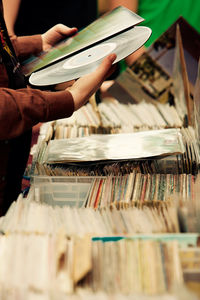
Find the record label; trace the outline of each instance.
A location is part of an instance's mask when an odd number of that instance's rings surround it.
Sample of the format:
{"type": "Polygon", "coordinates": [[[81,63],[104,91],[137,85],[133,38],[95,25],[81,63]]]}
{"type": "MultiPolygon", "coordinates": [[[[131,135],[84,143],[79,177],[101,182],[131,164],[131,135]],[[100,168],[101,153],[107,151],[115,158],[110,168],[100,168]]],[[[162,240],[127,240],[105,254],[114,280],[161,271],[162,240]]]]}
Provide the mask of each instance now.
{"type": "Polygon", "coordinates": [[[105,57],[113,51],[116,47],[116,43],[104,43],[106,44],[101,44],[84,51],[74,56],[63,64],[63,68],[65,69],[69,69],[81,67],[95,62],[105,57]]]}

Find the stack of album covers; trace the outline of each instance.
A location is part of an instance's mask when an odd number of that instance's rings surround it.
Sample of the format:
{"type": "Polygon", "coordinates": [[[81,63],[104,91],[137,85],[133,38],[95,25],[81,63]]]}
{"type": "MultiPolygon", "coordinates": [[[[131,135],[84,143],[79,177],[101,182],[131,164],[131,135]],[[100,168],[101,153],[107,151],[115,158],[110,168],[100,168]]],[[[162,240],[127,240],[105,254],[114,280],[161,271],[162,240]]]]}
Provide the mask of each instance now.
{"type": "MultiPolygon", "coordinates": [[[[97,293],[105,293],[105,296],[121,294],[128,296],[132,299],[136,299],[133,297],[146,296],[149,300],[148,296],[173,297],[172,299],[180,299],[177,294],[178,289],[186,290],[183,279],[183,271],[181,267],[180,254],[178,242],[170,240],[162,242],[155,239],[122,239],[114,241],[111,240],[106,242],[95,240],[89,242],[86,238],[66,237],[61,234],[52,236],[33,234],[26,235],[22,233],[13,235],[0,235],[1,257],[0,288],[0,296],[4,299],[19,299],[19,296],[26,292],[32,294],[33,299],[68,299],[69,296],[79,295],[79,285],[83,293],[89,293],[91,298],[97,293]],[[10,298],[7,296],[15,294],[16,298],[10,298]],[[13,255],[13,247],[15,250],[15,255],[13,255]]],[[[186,294],[190,295],[189,290],[186,294]]]]}
{"type": "Polygon", "coordinates": [[[86,235],[86,234],[103,236],[122,235],[130,235],[138,233],[179,233],[178,209],[173,205],[163,205],[151,207],[147,206],[135,207],[122,207],[118,209],[114,207],[101,209],[71,207],[65,202],[58,202],[53,205],[46,200],[46,203],[31,201],[34,199],[38,201],[40,196],[37,190],[33,193],[30,193],[29,197],[24,199],[19,197],[18,201],[13,203],[7,213],[6,217],[2,218],[0,224],[0,228],[1,232],[19,233],[22,232],[26,233],[51,234],[58,233],[61,229],[67,235],[86,235]]]}
{"type": "Polygon", "coordinates": [[[133,172],[128,175],[102,178],[98,178],[94,179],[89,190],[85,203],[84,202],[85,207],[108,207],[114,205],[118,207],[125,205],[128,206],[154,205],[166,203],[175,195],[178,193],[180,198],[187,199],[194,197],[192,194],[195,184],[194,176],[189,174],[182,174],[178,175],[168,174],[156,174],[152,175],[133,172]]]}
{"type": "Polygon", "coordinates": [[[169,129],[145,131],[133,133],[92,135],[87,137],[53,140],[49,142],[46,152],[43,159],[45,163],[68,162],[93,162],[104,161],[137,160],[151,158],[163,157],[173,155],[183,154],[185,151],[182,135],[180,129],[176,129],[169,129]]]}
{"type": "Polygon", "coordinates": [[[93,270],[91,278],[92,284],[95,290],[104,290],[108,293],[112,293],[117,290],[125,294],[130,292],[142,293],[151,295],[162,294],[173,289],[173,285],[181,286],[183,282],[183,275],[179,258],[178,242],[176,241],[165,243],[149,240],[121,239],[116,242],[111,240],[105,242],[95,240],[92,245],[92,256],[93,270]]]}
{"type": "Polygon", "coordinates": [[[70,118],[62,119],[52,122],[45,126],[46,134],[46,140],[49,140],[49,134],[51,131],[50,138],[53,139],[62,139],[87,136],[93,134],[98,134],[123,133],[168,128],[180,128],[183,124],[180,119],[174,106],[170,106],[169,104],[158,103],[154,104],[143,101],[137,104],[131,103],[127,104],[121,103],[112,97],[102,98],[102,101],[95,107],[90,103],[86,104],[73,114],[70,118]]]}
{"type": "Polygon", "coordinates": [[[129,174],[122,175],[96,176],[34,176],[32,183],[33,190],[39,195],[39,202],[48,203],[52,205],[58,205],[62,206],[66,204],[72,207],[102,208],[111,207],[121,208],[125,207],[160,206],[165,206],[177,199],[181,199],[182,203],[187,200],[192,203],[197,200],[199,193],[197,189],[199,182],[199,175],[195,176],[190,174],[143,174],[134,170],[129,174]]]}
{"type": "Polygon", "coordinates": [[[166,214],[166,225],[173,215],[175,225],[178,212],[179,225],[181,232],[200,232],[200,223],[199,218],[200,210],[199,197],[200,193],[199,188],[199,175],[185,174],[143,174],[140,172],[133,172],[121,176],[80,176],[35,176],[32,185],[32,190],[38,202],[48,204],[54,207],[58,206],[62,207],[66,205],[71,207],[82,208],[90,208],[95,210],[100,209],[116,209],[120,211],[129,208],[136,208],[149,211],[154,211],[160,216],[161,210],[164,217],[166,214]]]}
{"type": "MultiPolygon", "coordinates": [[[[172,226],[168,224],[173,217],[173,224],[177,224],[177,216],[181,232],[200,232],[200,225],[199,216],[200,212],[199,197],[199,175],[195,176],[191,174],[143,174],[140,172],[131,172],[133,173],[123,175],[98,177],[78,176],[35,176],[32,185],[32,189],[35,198],[38,202],[61,207],[68,206],[74,208],[88,208],[96,210],[115,209],[119,210],[120,214],[127,214],[122,210],[130,208],[131,215],[133,211],[151,212],[150,214],[154,212],[160,217],[164,217],[168,230],[172,226]]],[[[140,223],[139,217],[135,221],[140,223]]],[[[126,231],[125,227],[122,232],[126,231]]],[[[82,209],[79,213],[83,213],[82,209]]],[[[177,225],[172,227],[177,228],[177,225]]]]}
{"type": "Polygon", "coordinates": [[[46,295],[47,299],[63,299],[67,299],[67,295],[79,297],[80,292],[85,294],[89,293],[91,297],[105,292],[105,297],[121,295],[132,297],[154,296],[179,298],[178,290],[184,291],[190,296],[190,292],[185,287],[185,277],[191,279],[190,274],[197,273],[197,266],[200,262],[198,246],[199,234],[181,234],[177,233],[169,234],[151,234],[149,227],[155,217],[156,223],[154,229],[160,231],[162,226],[166,226],[166,222],[170,218],[163,220],[155,212],[151,215],[150,210],[144,213],[137,216],[137,210],[124,210],[127,214],[120,218],[120,211],[112,210],[97,211],[89,209],[71,209],[67,207],[54,207],[35,202],[32,194],[32,198],[25,199],[21,197],[12,205],[6,216],[0,219],[0,259],[1,263],[0,274],[0,294],[6,299],[11,292],[15,295],[28,295],[28,293],[36,294],[39,299],[46,295]],[[105,231],[105,227],[118,229],[128,225],[130,229],[129,234],[112,231],[105,231]],[[140,227],[144,226],[145,234],[134,234],[142,232],[140,227]],[[13,247],[16,251],[13,256],[13,247]]]}
{"type": "Polygon", "coordinates": [[[135,167],[143,173],[183,174],[182,173],[197,175],[199,166],[199,150],[198,143],[195,137],[196,133],[193,127],[178,129],[169,129],[145,131],[130,134],[102,135],[94,135],[90,137],[55,140],[50,140],[48,143],[44,140],[38,144],[37,151],[34,157],[34,169],[33,173],[39,175],[48,175],[55,176],[59,175],[72,176],[74,175],[79,176],[102,176],[114,174],[118,175],[131,172],[135,167]],[[159,142],[155,140],[154,132],[159,135],[165,133],[165,138],[161,147],[161,139],[157,148],[160,152],[155,153],[155,143],[159,142]],[[116,142],[120,143],[118,150],[120,156],[116,157],[117,153],[113,147],[113,157],[112,154],[112,144],[108,147],[111,138],[116,137],[116,142]],[[140,144],[135,144],[130,148],[131,139],[126,139],[127,136],[135,138],[145,138],[142,140],[140,139],[140,144]],[[180,137],[180,143],[174,144],[172,142],[173,137],[178,133],[180,137]],[[151,142],[147,137],[152,137],[151,142]],[[172,141],[165,142],[168,138],[172,141]],[[106,146],[109,151],[104,150],[106,146]],[[163,154],[166,157],[162,158],[163,154]],[[103,142],[105,146],[103,149],[103,142]],[[74,157],[70,154],[73,153],[74,157]]]}
{"type": "Polygon", "coordinates": [[[98,111],[95,111],[90,103],[87,104],[74,113],[72,117],[65,119],[58,120],[53,125],[54,135],[54,139],[86,136],[91,134],[100,133],[115,133],[132,132],[144,130],[168,128],[173,127],[181,127],[182,123],[176,111],[175,107],[168,104],[164,104],[160,103],[156,104],[148,103],[142,100],[138,105],[132,103],[124,104],[111,97],[101,99],[103,100],[97,106],[98,111]]]}
{"type": "MultiPolygon", "coordinates": [[[[101,111],[102,119],[106,120],[107,124],[98,126],[95,124],[89,125],[80,117],[84,108],[74,113],[74,116],[70,118],[43,125],[41,129],[41,134],[37,146],[37,150],[34,155],[32,173],[45,174],[43,166],[46,165],[43,161],[43,157],[45,156],[49,143],[59,143],[58,139],[67,139],[81,137],[86,137],[92,134],[112,134],[131,133],[141,131],[161,129],[166,128],[166,122],[167,121],[161,119],[159,124],[157,124],[158,117],[151,117],[151,121],[148,117],[150,109],[152,112],[149,116],[153,116],[154,105],[145,103],[138,105],[138,112],[131,116],[131,109],[127,105],[121,104],[114,99],[107,99],[98,105],[108,107],[110,102],[111,106],[106,113],[101,111]],[[126,123],[123,124],[118,115],[123,115],[126,123]],[[122,105],[128,114],[121,114],[122,105]],[[144,119],[140,121],[142,115],[147,115],[144,119]],[[117,107],[115,115],[113,105],[117,107]],[[140,110],[139,106],[144,106],[144,109],[140,110]],[[137,122],[136,126],[132,124],[133,122],[137,122]],[[110,114],[115,116],[111,118],[110,114]],[[127,115],[130,115],[129,121],[127,115]]],[[[176,119],[171,117],[175,111],[170,105],[159,104],[161,107],[166,105],[169,109],[169,114],[168,123],[176,119]]],[[[174,123],[167,127],[172,127],[181,128],[180,123],[174,124],[174,123]]],[[[136,112],[137,105],[131,103],[130,106],[134,107],[136,112]]],[[[176,164],[177,160],[173,158],[172,165],[176,164]]],[[[163,112],[167,112],[167,109],[163,107],[163,112]]],[[[84,107],[91,107],[91,105],[89,104],[84,107]]],[[[50,168],[56,166],[51,164],[50,168]]],[[[58,160],[60,166],[62,162],[58,160]]],[[[89,117],[93,116],[90,112],[89,117]]],[[[79,143],[77,139],[77,147],[79,143]]],[[[79,149],[75,149],[76,153],[79,149]]],[[[91,170],[93,167],[91,163],[91,170]]],[[[102,167],[99,165],[98,169],[102,167]]]]}
{"type": "MultiPolygon", "coordinates": [[[[199,156],[198,145],[195,138],[195,132],[193,127],[177,129],[167,129],[134,133],[131,135],[145,134],[145,137],[149,136],[155,132],[165,132],[167,142],[173,151],[171,155],[163,158],[149,157],[150,147],[143,147],[147,159],[128,159],[110,160],[106,159],[97,161],[95,156],[94,161],[91,161],[92,155],[99,155],[101,149],[105,150],[102,153],[107,155],[101,139],[101,146],[97,146],[96,139],[93,149],[92,149],[90,137],[87,137],[88,145],[92,151],[89,155],[86,147],[83,142],[86,138],[81,138],[50,140],[46,148],[39,152],[38,159],[35,165],[35,175],[32,179],[32,184],[40,195],[40,201],[54,205],[58,205],[62,206],[66,204],[77,207],[94,208],[92,209],[114,207],[118,208],[129,207],[139,207],[148,206],[155,208],[167,206],[179,195],[178,199],[190,199],[194,200],[194,192],[196,183],[199,183],[198,177],[199,156]],[[89,158],[88,161],[73,161],[71,154],[80,155],[81,151],[85,152],[89,158]],[[178,137],[175,151],[173,147],[173,134],[178,137]],[[179,145],[179,149],[183,149],[183,153],[177,153],[177,145],[179,145]],[[70,153],[70,160],[66,161],[67,153],[70,153]],[[70,142],[72,146],[74,150],[70,150],[70,142]]],[[[119,144],[121,159],[127,155],[129,148],[125,147],[121,149],[119,144]]],[[[124,136],[123,137],[130,134],[116,134],[112,137],[124,136]]],[[[111,135],[98,135],[98,138],[103,137],[107,138],[111,135]]],[[[110,139],[106,139],[109,143],[108,151],[111,149],[110,139]]],[[[129,154],[133,155],[135,149],[135,142],[133,146],[134,151],[130,151],[129,154]]],[[[116,156],[116,143],[112,150],[116,156]]],[[[140,156],[142,152],[140,148],[138,152],[140,156]]],[[[166,151],[166,145],[164,141],[163,145],[166,151]]],[[[154,140],[152,152],[154,148],[155,142],[154,140]]],[[[158,144],[161,146],[161,139],[158,144]]],[[[126,141],[131,142],[128,138],[126,141]]]]}

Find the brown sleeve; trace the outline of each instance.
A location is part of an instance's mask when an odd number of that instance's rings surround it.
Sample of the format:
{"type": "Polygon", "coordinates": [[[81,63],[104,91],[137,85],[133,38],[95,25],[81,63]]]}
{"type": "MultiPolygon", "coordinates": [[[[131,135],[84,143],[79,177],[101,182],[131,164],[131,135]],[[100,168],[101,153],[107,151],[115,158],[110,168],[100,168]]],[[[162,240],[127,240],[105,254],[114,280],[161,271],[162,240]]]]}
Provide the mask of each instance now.
{"type": "Polygon", "coordinates": [[[17,136],[21,134],[35,125],[39,122],[45,122],[67,117],[70,117],[74,111],[74,102],[71,93],[67,91],[49,92],[32,89],[28,88],[24,89],[15,90],[4,88],[0,88],[0,140],[9,139],[17,136]]]}
{"type": "Polygon", "coordinates": [[[10,37],[15,50],[16,54],[19,58],[25,58],[29,56],[34,54],[35,55],[40,54],[38,53],[42,52],[42,40],[41,35],[34,35],[32,36],[26,36],[22,37],[12,36],[10,37]]]}

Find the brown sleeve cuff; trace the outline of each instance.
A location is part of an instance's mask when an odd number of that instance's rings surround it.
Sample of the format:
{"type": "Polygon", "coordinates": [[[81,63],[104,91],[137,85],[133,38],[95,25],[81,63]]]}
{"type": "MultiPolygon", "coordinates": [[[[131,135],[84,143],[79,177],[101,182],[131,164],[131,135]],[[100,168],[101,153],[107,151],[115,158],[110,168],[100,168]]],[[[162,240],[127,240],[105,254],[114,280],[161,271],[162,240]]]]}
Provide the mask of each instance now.
{"type": "Polygon", "coordinates": [[[69,117],[73,114],[74,110],[74,101],[72,96],[70,92],[65,90],[66,91],[50,92],[44,92],[42,93],[47,94],[49,108],[47,120],[45,121],[50,121],[52,120],[64,118],[69,117]]]}
{"type": "Polygon", "coordinates": [[[22,57],[26,57],[31,55],[32,54],[39,54],[42,50],[42,40],[41,35],[32,35],[34,36],[29,36],[19,37],[15,36],[11,37],[11,40],[15,49],[17,56],[22,57]]]}

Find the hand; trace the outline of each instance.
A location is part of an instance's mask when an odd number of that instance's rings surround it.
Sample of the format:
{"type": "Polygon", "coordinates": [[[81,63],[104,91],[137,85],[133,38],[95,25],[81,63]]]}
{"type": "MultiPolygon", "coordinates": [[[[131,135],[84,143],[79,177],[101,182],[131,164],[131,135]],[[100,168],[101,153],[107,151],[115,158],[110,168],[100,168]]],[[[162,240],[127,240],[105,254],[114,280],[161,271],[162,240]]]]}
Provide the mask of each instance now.
{"type": "Polygon", "coordinates": [[[77,28],[70,28],[62,24],[58,24],[56,25],[43,34],[42,33],[42,37],[43,51],[47,51],[49,49],[58,42],[63,39],[67,37],[65,36],[69,36],[74,34],[77,32],[77,28]]]}
{"type": "Polygon", "coordinates": [[[114,62],[116,58],[116,54],[110,54],[105,58],[97,69],[93,72],[89,74],[84,76],[76,81],[72,86],[67,88],[68,91],[70,91],[73,97],[74,101],[75,110],[79,109],[89,98],[92,95],[96,92],[106,78],[111,75],[111,74],[114,70],[114,65],[112,68],[112,63],[114,62]]]}
{"type": "Polygon", "coordinates": [[[54,90],[57,91],[61,91],[66,89],[71,86],[75,83],[75,80],[70,80],[72,81],[69,81],[61,83],[55,85],[54,90]]]}

